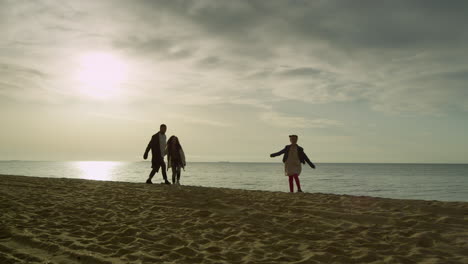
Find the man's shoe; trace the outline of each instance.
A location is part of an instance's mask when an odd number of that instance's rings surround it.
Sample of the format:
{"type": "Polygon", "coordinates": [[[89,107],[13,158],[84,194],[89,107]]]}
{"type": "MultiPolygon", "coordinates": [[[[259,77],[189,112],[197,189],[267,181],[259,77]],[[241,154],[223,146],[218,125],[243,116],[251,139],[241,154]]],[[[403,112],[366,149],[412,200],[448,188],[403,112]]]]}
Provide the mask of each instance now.
{"type": "Polygon", "coordinates": [[[166,180],[165,183],[166,184],[170,185],[171,183],[170,182],[166,180]]]}
{"type": "Polygon", "coordinates": [[[301,190],[296,191],[302,193],[304,191],[301,190]]]}
{"type": "Polygon", "coordinates": [[[153,184],[151,180],[149,178],[146,182],[146,184],[153,184]]]}

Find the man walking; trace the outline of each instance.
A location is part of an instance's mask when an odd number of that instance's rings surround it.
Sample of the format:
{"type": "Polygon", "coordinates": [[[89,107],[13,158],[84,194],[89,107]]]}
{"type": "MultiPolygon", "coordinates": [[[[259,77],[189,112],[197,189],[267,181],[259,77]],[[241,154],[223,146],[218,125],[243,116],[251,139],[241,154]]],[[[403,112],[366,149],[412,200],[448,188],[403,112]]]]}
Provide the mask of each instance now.
{"type": "Polygon", "coordinates": [[[164,179],[166,185],[171,183],[167,180],[166,169],[166,165],[164,161],[165,152],[166,144],[166,137],[165,133],[167,129],[166,124],[161,124],[159,132],[153,135],[146,149],[143,157],[144,157],[145,161],[148,157],[149,150],[151,149],[152,155],[152,170],[146,182],[148,184],[152,184],[152,178],[159,170],[161,167],[163,179],[164,179]]]}

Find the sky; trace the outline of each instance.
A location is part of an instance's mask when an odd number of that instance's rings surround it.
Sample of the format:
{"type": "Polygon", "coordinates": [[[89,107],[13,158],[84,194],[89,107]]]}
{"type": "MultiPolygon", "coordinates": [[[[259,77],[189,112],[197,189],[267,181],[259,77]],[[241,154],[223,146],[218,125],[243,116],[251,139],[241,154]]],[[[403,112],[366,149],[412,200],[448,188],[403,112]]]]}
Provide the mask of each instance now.
{"type": "Polygon", "coordinates": [[[398,1],[355,1],[247,0],[231,1],[208,0],[126,1],[0,0],[0,160],[141,160],[146,146],[162,122],[168,125],[167,136],[178,136],[189,161],[281,162],[270,158],[269,154],[280,150],[289,143],[288,134],[299,134],[299,143],[313,162],[468,163],[468,15],[468,1],[398,1]]]}

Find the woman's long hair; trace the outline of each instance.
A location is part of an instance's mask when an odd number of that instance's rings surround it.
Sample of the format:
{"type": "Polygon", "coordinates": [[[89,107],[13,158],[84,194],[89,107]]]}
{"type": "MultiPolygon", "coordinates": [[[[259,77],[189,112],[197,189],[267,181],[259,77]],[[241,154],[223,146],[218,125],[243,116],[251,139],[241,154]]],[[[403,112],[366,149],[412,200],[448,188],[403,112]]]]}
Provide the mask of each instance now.
{"type": "Polygon", "coordinates": [[[174,136],[171,136],[167,142],[166,148],[167,146],[167,151],[168,155],[172,156],[172,149],[173,151],[172,145],[175,144],[177,150],[182,150],[182,148],[179,141],[177,137],[173,135],[174,136]]]}

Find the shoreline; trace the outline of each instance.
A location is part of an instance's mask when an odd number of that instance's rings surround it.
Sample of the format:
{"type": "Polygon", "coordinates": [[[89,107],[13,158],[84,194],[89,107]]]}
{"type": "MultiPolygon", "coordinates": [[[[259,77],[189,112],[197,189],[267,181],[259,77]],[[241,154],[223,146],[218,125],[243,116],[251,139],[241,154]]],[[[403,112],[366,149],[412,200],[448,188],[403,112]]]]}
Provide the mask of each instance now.
{"type": "Polygon", "coordinates": [[[468,263],[468,202],[450,202],[422,200],[407,200],[388,198],[316,193],[294,193],[191,186],[170,186],[166,185],[63,178],[52,178],[0,175],[0,207],[3,213],[0,218],[0,262],[5,263],[29,262],[72,263],[263,263],[281,262],[308,263],[414,263],[418,262],[439,263],[468,263]]]}
{"type": "MultiPolygon", "coordinates": [[[[432,201],[454,203],[468,203],[468,201],[460,200],[448,200],[428,199],[406,198],[379,196],[363,195],[357,194],[324,192],[314,192],[304,191],[304,193],[312,194],[335,195],[339,196],[362,197],[366,197],[380,199],[406,200],[411,201],[432,201]]],[[[40,176],[24,175],[0,174],[0,177],[5,176],[23,177],[27,177],[47,179],[58,179],[81,180],[90,181],[107,182],[120,183],[137,184],[146,183],[143,180],[138,182],[128,181],[124,181],[101,179],[72,178],[62,177],[40,176]]],[[[220,189],[246,191],[255,191],[273,193],[291,193],[286,188],[282,191],[275,190],[253,189],[246,189],[231,187],[206,186],[198,185],[185,185],[181,185],[185,187],[203,188],[216,189],[220,189]]],[[[161,182],[154,182],[153,185],[164,185],[161,179],[161,182]]]]}
{"type": "MultiPolygon", "coordinates": [[[[295,190],[296,195],[312,194],[321,195],[333,195],[347,197],[356,197],[378,199],[385,199],[403,201],[411,201],[432,202],[455,203],[468,203],[468,201],[448,201],[433,199],[426,199],[404,198],[383,197],[379,196],[362,195],[358,195],[342,193],[335,193],[313,192],[304,191],[303,193],[298,193],[295,190]]],[[[93,179],[75,178],[59,177],[46,177],[40,176],[22,175],[18,175],[0,174],[0,177],[4,176],[11,177],[25,177],[47,179],[77,180],[80,181],[105,182],[114,183],[131,184],[135,184],[139,185],[145,183],[145,181],[138,182],[120,181],[105,180],[93,179]]],[[[263,192],[270,193],[282,193],[291,194],[288,190],[283,191],[266,190],[258,189],[244,189],[240,188],[220,187],[206,186],[186,185],[181,184],[180,188],[201,188],[226,190],[241,191],[263,192]]],[[[178,188],[174,184],[166,185],[161,179],[161,182],[153,182],[153,186],[161,185],[166,186],[169,188],[178,188]]]]}
{"type": "MultiPolygon", "coordinates": [[[[317,164],[367,164],[380,165],[378,164],[387,165],[385,164],[396,165],[400,164],[407,165],[468,165],[468,163],[456,162],[403,162],[314,162],[317,164]]],[[[0,159],[0,162],[151,162],[148,160],[142,160],[138,159],[132,160],[122,160],[118,159],[114,160],[61,160],[32,159],[23,159],[25,160],[17,159],[0,159]]],[[[258,164],[256,163],[272,164],[276,164],[279,162],[271,161],[227,161],[191,161],[187,163],[251,163],[258,164]]]]}

